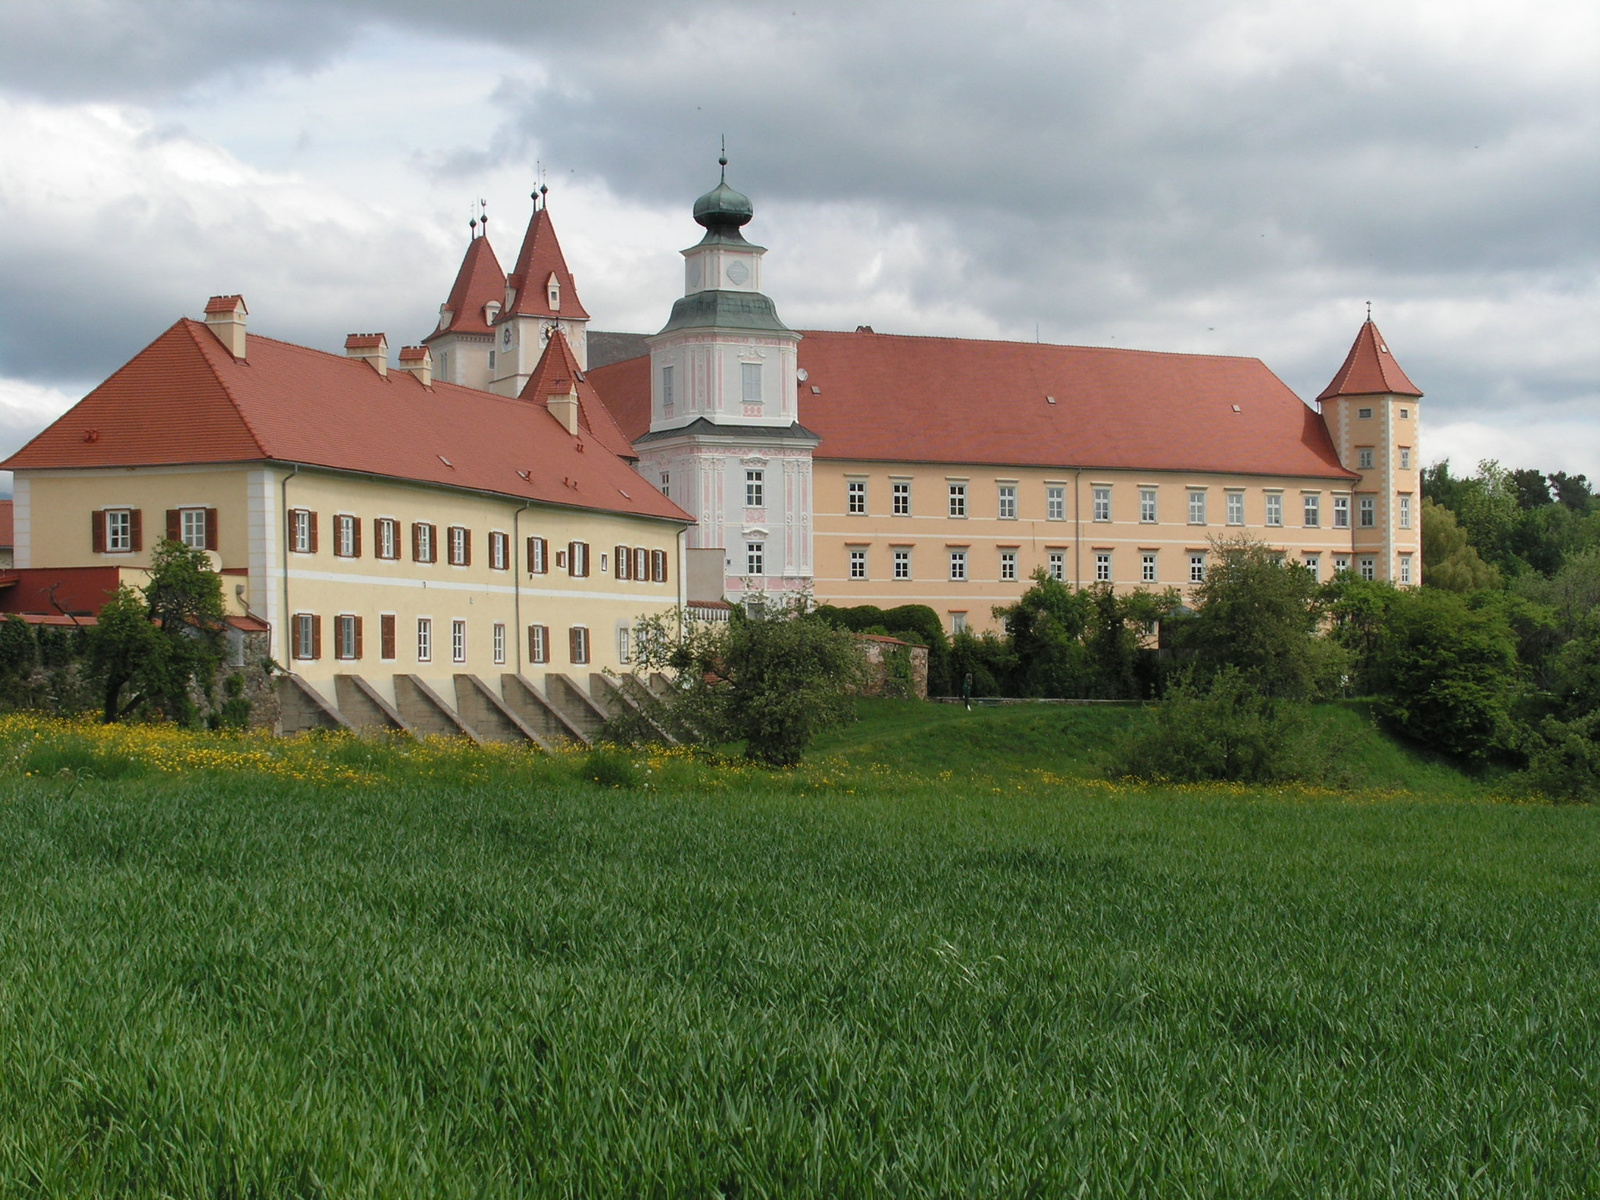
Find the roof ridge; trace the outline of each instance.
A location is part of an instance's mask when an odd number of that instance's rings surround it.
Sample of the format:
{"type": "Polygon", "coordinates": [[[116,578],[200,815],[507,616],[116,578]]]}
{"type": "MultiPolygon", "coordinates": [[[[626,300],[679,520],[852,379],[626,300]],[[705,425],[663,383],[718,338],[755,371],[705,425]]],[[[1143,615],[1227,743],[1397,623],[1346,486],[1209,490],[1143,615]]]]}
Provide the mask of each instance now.
{"type": "MultiPolygon", "coordinates": [[[[267,451],[259,434],[243,410],[232,390],[212,363],[198,337],[196,327],[202,324],[190,318],[180,318],[213,378],[221,389],[258,450],[265,456],[267,451]]],[[[206,336],[216,340],[210,329],[206,326],[206,336]]],[[[226,350],[218,340],[218,348],[226,350]]]]}
{"type": "Polygon", "coordinates": [[[1220,359],[1232,361],[1261,362],[1260,356],[1186,351],[1156,350],[1133,347],[1088,345],[1079,343],[1045,343],[1006,338],[979,338],[954,335],[874,332],[868,333],[852,330],[798,329],[802,336],[825,335],[853,336],[961,343],[1001,346],[1033,347],[1042,349],[1073,350],[1147,355],[1163,357],[1220,359]]]}

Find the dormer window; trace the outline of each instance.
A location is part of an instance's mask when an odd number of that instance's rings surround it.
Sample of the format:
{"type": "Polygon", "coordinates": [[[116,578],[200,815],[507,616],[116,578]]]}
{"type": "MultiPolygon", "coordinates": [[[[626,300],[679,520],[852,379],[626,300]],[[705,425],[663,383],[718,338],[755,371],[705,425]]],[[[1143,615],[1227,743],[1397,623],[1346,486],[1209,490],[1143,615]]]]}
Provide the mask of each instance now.
{"type": "Polygon", "coordinates": [[[496,320],[502,309],[502,304],[498,301],[489,301],[484,307],[485,323],[492,325],[496,320]]]}
{"type": "Polygon", "coordinates": [[[547,281],[547,292],[549,308],[553,311],[560,311],[560,282],[553,273],[547,281]]]}

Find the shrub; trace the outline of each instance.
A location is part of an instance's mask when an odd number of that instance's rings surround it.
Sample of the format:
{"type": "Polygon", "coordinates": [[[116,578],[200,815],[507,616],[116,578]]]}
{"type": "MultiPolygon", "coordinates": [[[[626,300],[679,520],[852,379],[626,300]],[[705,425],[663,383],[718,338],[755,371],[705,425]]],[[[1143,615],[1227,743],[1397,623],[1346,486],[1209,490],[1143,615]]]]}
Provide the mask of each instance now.
{"type": "Polygon", "coordinates": [[[623,751],[608,747],[599,747],[590,751],[583,761],[580,771],[581,777],[605,788],[634,788],[639,782],[638,772],[631,758],[623,751]]]}
{"type": "Polygon", "coordinates": [[[1591,802],[1600,801],[1600,710],[1567,722],[1546,717],[1532,747],[1528,772],[1529,781],[1535,790],[1554,800],[1591,802]]]}
{"type": "Polygon", "coordinates": [[[1204,684],[1190,677],[1171,688],[1166,699],[1152,709],[1113,747],[1108,766],[1111,777],[1182,782],[1223,781],[1258,783],[1319,777],[1323,771],[1309,730],[1304,704],[1262,694],[1237,668],[1225,667],[1204,684]]]}

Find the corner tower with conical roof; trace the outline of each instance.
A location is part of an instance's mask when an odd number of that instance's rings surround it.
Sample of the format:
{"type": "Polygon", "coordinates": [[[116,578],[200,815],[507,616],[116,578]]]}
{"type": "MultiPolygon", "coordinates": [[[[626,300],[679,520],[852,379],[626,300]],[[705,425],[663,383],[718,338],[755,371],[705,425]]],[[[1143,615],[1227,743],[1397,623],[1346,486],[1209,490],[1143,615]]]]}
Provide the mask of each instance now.
{"type": "Polygon", "coordinates": [[[1420,447],[1419,436],[1421,393],[1400,367],[1369,313],[1340,369],[1318,398],[1327,428],[1344,466],[1360,475],[1342,512],[1341,497],[1334,497],[1333,524],[1346,519],[1351,527],[1352,557],[1350,568],[1366,578],[1385,580],[1410,587],[1421,583],[1420,447]]]}
{"type": "Polygon", "coordinates": [[[445,303],[441,304],[438,325],[422,342],[431,350],[434,377],[444,382],[485,390],[491,382],[491,353],[494,343],[493,325],[503,305],[506,279],[487,237],[487,219],[485,215],[480,233],[478,217],[472,220],[469,245],[445,303]]]}
{"type": "Polygon", "coordinates": [[[697,519],[689,534],[691,560],[704,579],[720,570],[720,591],[731,598],[784,600],[809,588],[812,575],[812,451],[819,439],[798,423],[797,348],[801,336],[781,322],[772,301],[761,292],[761,262],[765,249],[746,240],[741,231],[754,215],[749,199],[726,184],[726,156],[720,183],[694,203],[693,216],[706,232],[698,243],[685,250],[685,290],[661,331],[650,339],[651,431],[636,443],[640,471],[697,519]]]}
{"type": "Polygon", "coordinates": [[[549,188],[542,186],[533,194],[534,208],[513,270],[505,277],[504,304],[495,322],[494,362],[490,389],[502,395],[517,396],[522,392],[552,335],[558,331],[565,337],[581,369],[587,369],[587,326],[589,317],[580,300],[550,218],[546,201],[549,188]]]}

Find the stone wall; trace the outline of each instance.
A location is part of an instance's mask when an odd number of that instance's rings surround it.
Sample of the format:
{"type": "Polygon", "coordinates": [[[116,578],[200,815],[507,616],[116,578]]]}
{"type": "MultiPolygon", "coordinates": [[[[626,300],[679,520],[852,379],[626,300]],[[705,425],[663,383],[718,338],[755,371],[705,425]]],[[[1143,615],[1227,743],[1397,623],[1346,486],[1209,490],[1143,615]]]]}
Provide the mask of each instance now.
{"type": "Polygon", "coordinates": [[[857,636],[857,644],[867,668],[867,677],[861,691],[865,695],[901,695],[926,700],[928,689],[928,648],[883,635],[861,634],[857,636]]]}

